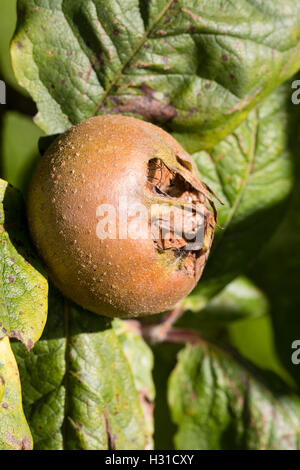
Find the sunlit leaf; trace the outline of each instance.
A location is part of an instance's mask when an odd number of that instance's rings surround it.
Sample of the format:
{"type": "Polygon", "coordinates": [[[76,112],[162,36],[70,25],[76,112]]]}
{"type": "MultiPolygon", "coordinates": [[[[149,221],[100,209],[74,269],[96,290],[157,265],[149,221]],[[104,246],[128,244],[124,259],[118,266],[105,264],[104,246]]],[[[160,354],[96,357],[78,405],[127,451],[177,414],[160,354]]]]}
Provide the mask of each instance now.
{"type": "Polygon", "coordinates": [[[190,152],[210,147],[230,133],[256,104],[274,88],[300,68],[299,42],[300,26],[300,13],[293,0],[280,1],[240,0],[238,4],[221,0],[202,1],[182,0],[152,0],[148,2],[136,0],[76,0],[55,0],[50,3],[46,0],[18,0],[18,25],[12,48],[13,65],[19,83],[27,89],[37,104],[39,111],[36,122],[49,134],[55,134],[91,116],[108,112],[133,115],[168,127],[190,152]]]}
{"type": "Polygon", "coordinates": [[[48,283],[42,272],[42,268],[28,237],[24,215],[24,207],[22,198],[20,193],[5,181],[0,180],[0,264],[1,268],[0,285],[0,338],[5,336],[20,339],[29,351],[41,335],[47,318],[47,303],[48,283]]]}
{"type": "Polygon", "coordinates": [[[149,375],[152,365],[151,354],[147,347],[131,328],[116,323],[112,328],[111,321],[85,311],[63,299],[58,293],[51,293],[49,308],[49,317],[44,335],[29,355],[21,344],[15,344],[14,349],[20,369],[25,410],[32,432],[36,449],[121,449],[125,450],[150,448],[152,426],[150,412],[145,417],[145,399],[149,400],[149,406],[153,397],[153,386],[149,375]],[[139,358],[139,365],[135,353],[139,358]]]}
{"type": "Polygon", "coordinates": [[[32,448],[32,437],[23,412],[22,405],[22,400],[20,382],[18,368],[10,346],[8,337],[0,339],[0,450],[28,450],[32,448]]]}

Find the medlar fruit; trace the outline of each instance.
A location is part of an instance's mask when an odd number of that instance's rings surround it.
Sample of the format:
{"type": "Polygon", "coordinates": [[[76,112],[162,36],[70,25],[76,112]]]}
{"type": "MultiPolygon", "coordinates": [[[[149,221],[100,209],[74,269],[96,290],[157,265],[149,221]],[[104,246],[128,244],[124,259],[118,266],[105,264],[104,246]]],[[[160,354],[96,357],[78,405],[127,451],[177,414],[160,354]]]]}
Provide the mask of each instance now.
{"type": "Polygon", "coordinates": [[[208,256],[214,233],[216,214],[209,187],[200,180],[197,169],[191,158],[171,136],[157,126],[134,118],[117,115],[105,115],[91,118],[70,129],[56,139],[41,159],[33,175],[28,195],[28,221],[33,240],[49,271],[50,277],[63,294],[85,308],[96,313],[112,317],[134,317],[158,313],[170,309],[193,289],[200,277],[208,256]],[[140,236],[139,211],[144,213],[143,222],[151,236],[140,236]],[[183,235],[179,229],[178,217],[185,215],[187,230],[183,235]],[[196,241],[200,228],[203,233],[202,240],[196,241]],[[126,225],[130,226],[131,236],[125,231],[126,225]],[[207,201],[211,204],[213,211],[208,208],[207,201]],[[126,201],[127,209],[122,209],[126,201]]]}

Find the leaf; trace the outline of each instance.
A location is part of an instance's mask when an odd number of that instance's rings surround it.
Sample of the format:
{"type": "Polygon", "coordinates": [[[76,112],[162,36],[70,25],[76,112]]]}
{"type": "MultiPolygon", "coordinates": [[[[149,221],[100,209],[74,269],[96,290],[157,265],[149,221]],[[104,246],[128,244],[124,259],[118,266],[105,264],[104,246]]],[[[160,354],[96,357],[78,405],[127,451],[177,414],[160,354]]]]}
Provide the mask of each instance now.
{"type": "Polygon", "coordinates": [[[295,389],[295,383],[292,378],[281,364],[275,347],[274,336],[274,330],[271,315],[268,314],[261,317],[255,318],[249,318],[228,324],[227,329],[230,343],[240,354],[260,368],[267,369],[274,372],[278,375],[288,384],[295,389]]]}
{"type": "Polygon", "coordinates": [[[41,266],[29,241],[24,220],[24,206],[20,193],[5,181],[0,180],[0,266],[1,270],[0,285],[0,338],[6,336],[19,339],[30,350],[41,335],[47,318],[47,298],[48,286],[47,281],[42,272],[41,266]]]}
{"type": "Polygon", "coordinates": [[[205,307],[208,301],[225,287],[231,281],[246,270],[247,266],[254,261],[262,248],[268,241],[282,219],[287,198],[292,188],[293,180],[292,156],[288,148],[288,116],[286,108],[287,90],[285,86],[276,91],[254,110],[235,132],[212,149],[209,153],[204,151],[194,155],[202,177],[224,203],[224,207],[218,204],[219,214],[219,223],[223,229],[218,230],[206,268],[200,282],[191,295],[191,302],[196,302],[199,309],[205,307]]]}
{"type": "Polygon", "coordinates": [[[0,424],[0,450],[30,450],[32,447],[32,438],[25,417],[23,413],[21,391],[18,368],[10,346],[8,337],[0,339],[0,424]]]}
{"type": "Polygon", "coordinates": [[[220,0],[194,2],[190,0],[126,0],[120,1],[92,0],[55,0],[49,5],[48,0],[18,0],[18,24],[11,51],[14,70],[19,83],[28,90],[38,106],[37,124],[48,134],[60,133],[72,125],[92,116],[108,112],[133,115],[165,126],[191,151],[210,147],[230,133],[246,116],[249,110],[278,85],[298,70],[300,66],[299,42],[300,26],[300,10],[294,7],[294,0],[285,0],[283,7],[281,0],[266,0],[262,6],[261,0],[239,0],[238,5],[220,0]]]}
{"type": "Polygon", "coordinates": [[[1,402],[4,395],[5,381],[3,377],[1,375],[0,380],[0,402],[1,402]]]}
{"type": "MultiPolygon", "coordinates": [[[[139,328],[139,323],[134,321],[122,321],[118,319],[115,319],[112,324],[114,330],[117,336],[131,369],[135,383],[135,387],[138,392],[142,408],[144,413],[146,429],[148,436],[152,436],[154,431],[153,422],[153,405],[155,397],[155,391],[151,373],[153,368],[153,357],[152,353],[140,335],[139,328]]],[[[151,449],[153,443],[149,439],[149,444],[148,448],[151,449]]]]}
{"type": "Polygon", "coordinates": [[[219,321],[228,322],[236,320],[240,320],[246,318],[254,318],[266,315],[269,308],[267,299],[261,290],[258,289],[253,282],[244,276],[240,276],[229,284],[202,309],[202,299],[200,296],[200,305],[198,305],[197,299],[197,295],[188,296],[184,301],[184,308],[189,312],[186,314],[190,315],[190,312],[197,313],[196,320],[198,323],[202,321],[219,321]]]}
{"type": "Polygon", "coordinates": [[[260,376],[260,371],[253,367],[245,364],[227,352],[214,346],[202,343],[198,346],[188,346],[179,353],[178,363],[170,378],[169,389],[169,400],[173,417],[179,428],[175,439],[176,447],[180,449],[190,449],[211,450],[226,449],[261,450],[268,449],[285,450],[300,449],[300,397],[290,393],[280,380],[270,375],[268,380],[265,372],[263,382],[260,376]]]}
{"type": "Polygon", "coordinates": [[[146,369],[152,366],[150,352],[133,331],[120,324],[111,326],[111,321],[85,311],[63,299],[59,293],[52,291],[49,300],[49,316],[44,335],[29,355],[21,344],[14,344],[14,350],[19,365],[22,384],[24,407],[33,434],[35,449],[88,449],[92,450],[115,449],[142,449],[151,447],[149,416],[146,423],[139,395],[142,391],[152,397],[153,391],[148,370],[142,371],[135,358],[132,368],[129,358],[140,352],[139,359],[146,369]]]}
{"type": "MultiPolygon", "coordinates": [[[[293,193],[287,210],[284,219],[270,242],[265,248],[255,265],[251,270],[250,275],[266,293],[270,300],[270,310],[274,332],[276,349],[284,366],[294,378],[300,387],[300,366],[292,362],[292,355],[295,350],[291,347],[293,342],[300,339],[300,319],[299,315],[300,307],[299,281],[300,275],[300,215],[299,211],[300,201],[300,157],[299,153],[300,143],[300,107],[292,104],[291,100],[292,88],[290,88],[289,99],[289,146],[294,158],[295,166],[295,181],[293,193]]],[[[300,79],[299,75],[294,79],[300,79]]]]}
{"type": "Polygon", "coordinates": [[[35,165],[38,157],[38,140],[42,133],[37,126],[33,123],[31,118],[15,112],[7,112],[3,118],[2,141],[1,164],[1,176],[15,187],[21,190],[25,193],[35,165]],[[17,132],[18,138],[15,137],[17,132]]]}

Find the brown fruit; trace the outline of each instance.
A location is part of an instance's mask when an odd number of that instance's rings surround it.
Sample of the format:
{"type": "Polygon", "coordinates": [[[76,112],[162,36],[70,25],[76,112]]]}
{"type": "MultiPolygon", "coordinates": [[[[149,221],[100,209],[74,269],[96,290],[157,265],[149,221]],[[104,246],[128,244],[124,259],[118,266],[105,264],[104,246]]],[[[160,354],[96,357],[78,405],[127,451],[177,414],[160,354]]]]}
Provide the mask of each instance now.
{"type": "MultiPolygon", "coordinates": [[[[210,189],[200,181],[197,169],[191,158],[171,136],[156,126],[133,118],[117,115],[110,115],[91,118],[72,128],[56,139],[39,162],[30,185],[28,204],[28,215],[30,230],[35,244],[49,271],[50,277],[63,294],[90,311],[107,316],[132,317],[158,313],[170,309],[193,289],[200,277],[208,255],[214,232],[215,214],[207,208],[207,200],[214,207],[209,195],[210,189]],[[118,231],[121,226],[120,213],[116,216],[117,234],[115,239],[108,238],[100,240],[98,236],[99,212],[97,208],[103,204],[109,204],[118,210],[120,197],[127,198],[130,204],[139,203],[146,207],[149,219],[156,222],[151,236],[146,239],[121,238],[118,231]],[[190,251],[185,237],[175,237],[174,221],[167,237],[162,238],[160,225],[168,208],[183,212],[183,204],[187,204],[190,217],[190,230],[196,232],[195,214],[200,207],[204,210],[205,230],[204,245],[190,251]],[[157,204],[154,215],[149,216],[153,204],[157,204]]],[[[106,232],[112,234],[113,230],[109,224],[106,232]]]]}

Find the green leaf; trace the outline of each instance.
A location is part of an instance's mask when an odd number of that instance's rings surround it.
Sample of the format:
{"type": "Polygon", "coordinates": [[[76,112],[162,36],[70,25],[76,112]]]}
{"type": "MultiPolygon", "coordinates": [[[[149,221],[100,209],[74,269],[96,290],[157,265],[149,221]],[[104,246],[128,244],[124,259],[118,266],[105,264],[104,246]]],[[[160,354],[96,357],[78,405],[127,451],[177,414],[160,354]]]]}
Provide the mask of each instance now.
{"type": "MultiPolygon", "coordinates": [[[[155,391],[151,373],[154,365],[153,362],[153,354],[140,335],[139,327],[139,323],[134,321],[122,321],[116,318],[112,323],[113,328],[117,336],[121,346],[130,366],[133,376],[136,389],[138,393],[145,419],[146,431],[148,436],[152,436],[154,431],[153,424],[153,405],[155,397],[155,391]]],[[[151,449],[153,444],[149,437],[148,449],[151,449]]]]}
{"type": "MultiPolygon", "coordinates": [[[[299,282],[300,274],[300,165],[300,107],[292,104],[291,97],[293,91],[290,87],[289,105],[289,142],[290,150],[293,154],[295,165],[295,182],[293,194],[284,219],[273,238],[265,248],[261,256],[251,271],[251,276],[266,293],[270,300],[270,309],[275,337],[276,349],[284,366],[294,378],[300,387],[300,366],[292,362],[292,355],[295,351],[292,347],[293,342],[300,339],[300,318],[299,314],[300,308],[299,282]]],[[[300,79],[299,75],[294,79],[300,79]]]]}
{"type": "Polygon", "coordinates": [[[275,346],[274,330],[271,315],[268,314],[258,318],[249,318],[228,324],[227,328],[230,344],[237,349],[239,353],[259,367],[265,369],[275,372],[278,375],[288,384],[295,389],[295,383],[292,378],[280,362],[275,346]]]}
{"type": "Polygon", "coordinates": [[[30,118],[19,113],[13,112],[6,112],[3,119],[1,150],[1,173],[3,178],[17,188],[21,190],[25,193],[35,165],[39,156],[38,147],[38,140],[43,134],[30,118]]]}
{"type": "Polygon", "coordinates": [[[204,321],[220,321],[227,322],[236,320],[240,320],[244,318],[256,318],[267,314],[269,308],[267,298],[259,288],[250,280],[244,276],[240,276],[229,284],[203,308],[203,300],[201,295],[198,302],[197,295],[188,296],[183,303],[185,309],[190,316],[190,312],[197,313],[197,322],[204,321]]]}
{"type": "Polygon", "coordinates": [[[202,177],[224,202],[224,206],[218,204],[219,214],[219,223],[223,229],[218,230],[206,268],[198,285],[191,295],[191,300],[203,308],[207,302],[237,276],[244,272],[249,264],[254,262],[262,247],[266,244],[283,217],[287,198],[292,188],[293,178],[292,156],[288,148],[288,114],[286,109],[287,89],[283,87],[277,90],[252,112],[235,132],[208,152],[204,151],[194,155],[202,177]]]}
{"type": "Polygon", "coordinates": [[[0,338],[7,336],[18,339],[24,343],[29,351],[40,337],[44,328],[47,316],[47,300],[48,286],[47,281],[42,272],[40,264],[30,243],[28,238],[24,216],[25,211],[21,194],[5,181],[0,180],[0,262],[1,269],[0,286],[0,338]]]}
{"type": "Polygon", "coordinates": [[[32,448],[32,437],[23,412],[20,382],[18,368],[13,354],[10,345],[8,337],[0,340],[0,424],[0,450],[28,450],[32,448]]]}
{"type": "Polygon", "coordinates": [[[169,400],[173,417],[179,428],[175,440],[176,447],[180,449],[191,449],[210,450],[227,449],[262,450],[266,449],[289,450],[300,448],[300,397],[290,393],[282,382],[277,377],[271,376],[267,379],[266,371],[262,380],[260,371],[236,358],[231,354],[214,346],[203,343],[198,346],[188,346],[180,352],[177,365],[171,376],[169,386],[169,400]]]}
{"type": "Polygon", "coordinates": [[[202,1],[182,0],[152,0],[148,2],[137,0],[110,0],[54,0],[49,4],[48,0],[18,0],[18,24],[11,50],[14,70],[19,83],[27,89],[38,105],[37,123],[49,134],[59,133],[74,124],[94,115],[105,113],[120,113],[133,115],[166,126],[190,152],[210,147],[230,133],[246,116],[249,110],[278,85],[297,71],[300,66],[299,42],[300,26],[300,10],[295,7],[293,0],[267,0],[263,3],[259,0],[239,0],[238,4],[221,0],[202,1]]]}
{"type": "Polygon", "coordinates": [[[153,398],[153,388],[150,377],[152,362],[151,354],[146,346],[130,326],[122,325],[118,322],[112,326],[111,321],[85,311],[63,299],[58,292],[52,292],[49,301],[49,316],[44,335],[29,355],[20,343],[13,345],[19,366],[22,384],[24,407],[32,432],[36,449],[124,449],[128,450],[150,448],[151,444],[149,408],[145,419],[146,409],[142,407],[143,399],[153,398]],[[138,354],[140,364],[136,364],[138,354]]]}

